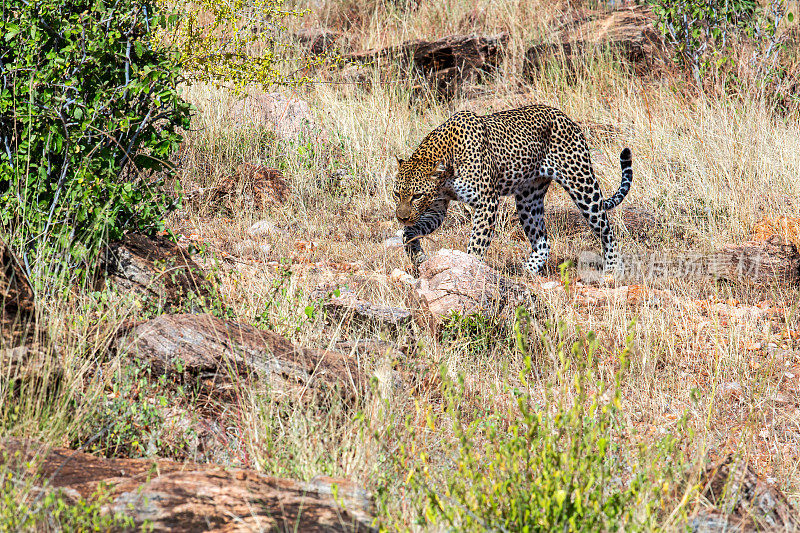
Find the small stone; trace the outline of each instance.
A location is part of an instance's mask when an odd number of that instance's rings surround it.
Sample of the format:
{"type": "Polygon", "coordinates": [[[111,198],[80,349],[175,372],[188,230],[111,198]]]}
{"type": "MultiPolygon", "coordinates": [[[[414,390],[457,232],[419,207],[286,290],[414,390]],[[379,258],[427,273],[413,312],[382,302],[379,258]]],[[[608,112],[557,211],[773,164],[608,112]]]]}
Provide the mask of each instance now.
{"type": "Polygon", "coordinates": [[[413,285],[416,281],[414,277],[409,274],[401,269],[395,268],[390,275],[390,280],[394,283],[403,283],[409,285],[413,285]]]}
{"type": "Polygon", "coordinates": [[[544,290],[550,290],[554,289],[559,286],[559,283],[555,281],[549,281],[544,283],[543,283],[539,286],[544,290]]]}
{"type": "Polygon", "coordinates": [[[264,219],[266,220],[261,220],[251,225],[247,232],[251,237],[258,237],[268,235],[279,235],[282,237],[287,237],[289,233],[275,225],[272,221],[264,219]]]}
{"type": "Polygon", "coordinates": [[[743,387],[737,382],[727,382],[720,385],[719,390],[719,396],[726,399],[738,399],[742,398],[743,394],[743,387]]]}
{"type": "Polygon", "coordinates": [[[780,392],[776,393],[774,397],[774,401],[777,403],[786,404],[792,403],[792,402],[791,398],[787,395],[780,392]]]}
{"type": "Polygon", "coordinates": [[[403,248],[403,243],[402,238],[398,237],[392,237],[385,240],[384,243],[384,247],[388,250],[399,250],[403,248]]]}

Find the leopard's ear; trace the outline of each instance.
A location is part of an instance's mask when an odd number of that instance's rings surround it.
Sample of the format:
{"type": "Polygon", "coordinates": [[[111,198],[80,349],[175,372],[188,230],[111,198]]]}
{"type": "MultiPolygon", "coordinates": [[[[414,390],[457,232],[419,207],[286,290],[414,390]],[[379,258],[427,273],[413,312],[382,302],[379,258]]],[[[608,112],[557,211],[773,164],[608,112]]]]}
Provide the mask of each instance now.
{"type": "Polygon", "coordinates": [[[395,156],[398,164],[398,167],[404,163],[404,161],[400,158],[397,156],[395,156]]]}

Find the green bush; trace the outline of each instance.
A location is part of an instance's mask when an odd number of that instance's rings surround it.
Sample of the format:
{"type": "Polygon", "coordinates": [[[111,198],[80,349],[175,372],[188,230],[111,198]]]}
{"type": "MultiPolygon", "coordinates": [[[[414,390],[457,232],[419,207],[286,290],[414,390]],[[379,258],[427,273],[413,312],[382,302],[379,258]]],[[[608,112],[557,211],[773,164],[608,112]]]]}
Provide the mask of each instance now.
{"type": "MultiPolygon", "coordinates": [[[[402,491],[416,521],[422,526],[471,531],[631,531],[652,529],[675,488],[674,481],[683,467],[676,454],[676,439],[667,435],[641,446],[630,442],[630,430],[622,414],[621,376],[626,365],[627,350],[621,355],[620,370],[612,383],[607,383],[598,373],[595,355],[598,342],[591,332],[566,350],[563,342],[554,348],[560,359],[554,385],[537,387],[531,356],[527,356],[517,386],[504,385],[496,396],[509,398],[514,405],[505,408],[496,401],[485,402],[489,407],[473,407],[462,378],[455,382],[447,378],[444,372],[443,413],[418,412],[416,418],[426,420],[427,427],[417,427],[410,418],[404,428],[394,428],[388,436],[398,439],[397,451],[386,455],[404,484],[402,491]],[[453,432],[452,437],[428,439],[444,432],[453,432]]],[[[386,498],[392,489],[381,486],[378,492],[386,498]]],[[[528,328],[516,327],[518,334],[528,328]]],[[[382,524],[391,529],[395,524],[382,524]]]]}
{"type": "Polygon", "coordinates": [[[87,264],[105,240],[118,238],[127,230],[153,231],[162,227],[163,215],[177,204],[162,188],[172,169],[168,159],[175,152],[190,121],[190,106],[179,97],[176,87],[178,76],[177,57],[154,45],[153,32],[166,21],[155,2],[144,0],[34,0],[3,3],[0,39],[0,212],[3,227],[32,274],[39,279],[63,273],[85,273],[87,264]]]}
{"type": "Polygon", "coordinates": [[[739,59],[736,55],[744,42],[749,42],[753,49],[749,61],[754,77],[759,78],[761,84],[774,84],[781,73],[777,58],[783,46],[783,37],[777,33],[779,23],[786,17],[791,23],[794,14],[787,12],[786,0],[771,0],[764,5],[754,0],[650,0],[658,20],[658,27],[675,50],[675,60],[689,69],[698,87],[703,87],[710,73],[723,70],[730,79],[736,79],[734,67],[739,59]]]}

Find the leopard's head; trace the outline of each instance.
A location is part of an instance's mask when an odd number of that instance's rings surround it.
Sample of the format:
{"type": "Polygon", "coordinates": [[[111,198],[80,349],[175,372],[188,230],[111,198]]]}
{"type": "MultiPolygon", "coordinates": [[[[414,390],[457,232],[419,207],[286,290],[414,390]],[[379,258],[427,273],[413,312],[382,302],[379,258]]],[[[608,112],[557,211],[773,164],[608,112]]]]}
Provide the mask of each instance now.
{"type": "Polygon", "coordinates": [[[438,196],[441,183],[446,167],[440,163],[412,159],[405,162],[398,158],[398,171],[395,181],[393,196],[397,206],[396,211],[396,217],[403,224],[407,226],[414,225],[438,196]]]}

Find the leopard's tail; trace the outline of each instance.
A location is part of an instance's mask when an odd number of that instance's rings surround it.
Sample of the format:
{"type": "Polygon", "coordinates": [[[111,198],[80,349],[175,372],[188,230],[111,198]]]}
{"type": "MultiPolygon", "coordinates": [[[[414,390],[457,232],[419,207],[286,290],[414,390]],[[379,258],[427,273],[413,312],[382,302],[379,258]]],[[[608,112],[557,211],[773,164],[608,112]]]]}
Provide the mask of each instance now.
{"type": "Polygon", "coordinates": [[[623,200],[629,192],[632,181],[633,174],[632,171],[632,158],[630,149],[626,147],[622,151],[620,155],[620,164],[622,172],[622,179],[620,187],[612,197],[604,201],[603,206],[604,210],[610,210],[618,206],[623,200]]]}

